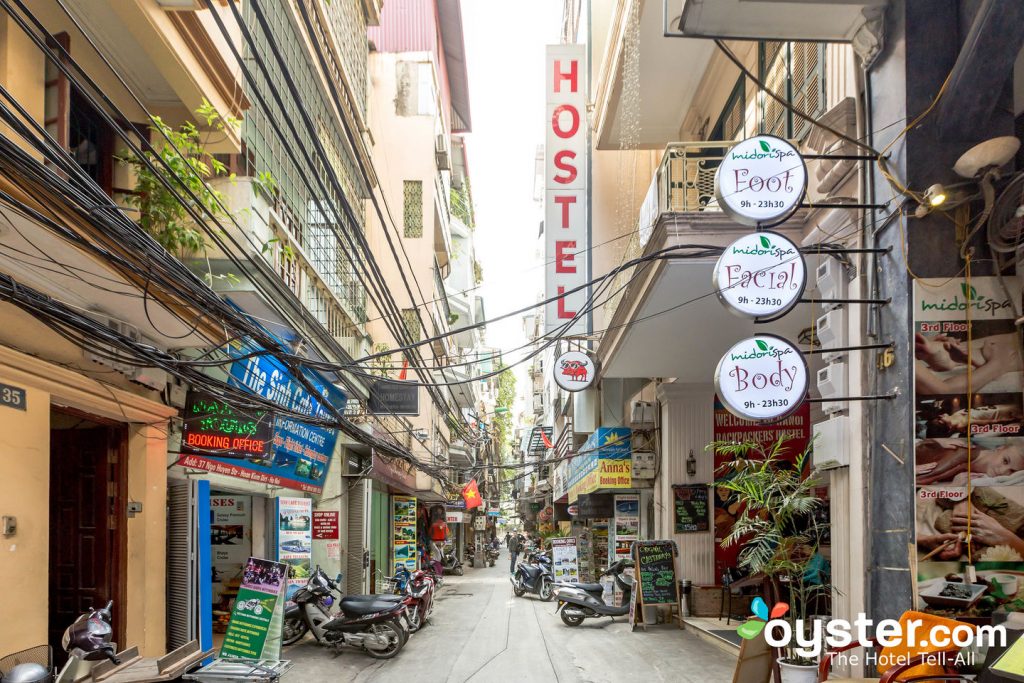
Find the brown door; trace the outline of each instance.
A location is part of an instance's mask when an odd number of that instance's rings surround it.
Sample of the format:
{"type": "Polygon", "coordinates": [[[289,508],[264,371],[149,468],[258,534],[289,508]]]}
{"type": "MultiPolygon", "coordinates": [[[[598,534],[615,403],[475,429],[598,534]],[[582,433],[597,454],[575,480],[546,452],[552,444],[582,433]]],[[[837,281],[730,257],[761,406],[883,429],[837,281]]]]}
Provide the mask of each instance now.
{"type": "Polygon", "coordinates": [[[100,425],[83,420],[79,427],[51,430],[49,621],[49,640],[58,659],[63,662],[64,655],[59,642],[64,630],[80,615],[91,607],[99,607],[114,599],[113,618],[115,638],[120,638],[124,606],[121,602],[123,523],[122,515],[125,485],[124,470],[126,435],[122,427],[100,425]]]}

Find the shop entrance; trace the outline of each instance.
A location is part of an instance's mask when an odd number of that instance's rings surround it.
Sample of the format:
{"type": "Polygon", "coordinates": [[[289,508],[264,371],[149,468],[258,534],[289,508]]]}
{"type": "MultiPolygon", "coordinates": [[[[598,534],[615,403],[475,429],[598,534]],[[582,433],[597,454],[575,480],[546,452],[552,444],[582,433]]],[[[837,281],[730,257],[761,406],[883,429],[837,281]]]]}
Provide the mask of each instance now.
{"type": "Polygon", "coordinates": [[[51,411],[50,451],[49,598],[48,635],[55,657],[62,661],[64,655],[60,640],[64,630],[82,613],[91,607],[99,607],[112,600],[114,604],[112,611],[115,642],[125,643],[124,623],[125,597],[125,521],[127,478],[127,430],[125,425],[101,422],[96,418],[67,410],[51,411]]]}

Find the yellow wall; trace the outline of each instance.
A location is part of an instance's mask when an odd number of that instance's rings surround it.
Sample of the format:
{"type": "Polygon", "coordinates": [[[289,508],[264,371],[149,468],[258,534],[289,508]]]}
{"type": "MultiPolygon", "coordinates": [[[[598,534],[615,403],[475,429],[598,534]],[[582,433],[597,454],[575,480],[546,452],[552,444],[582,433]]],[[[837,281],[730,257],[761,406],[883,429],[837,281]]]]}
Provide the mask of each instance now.
{"type": "MultiPolygon", "coordinates": [[[[0,603],[0,643],[5,654],[47,642],[47,607],[48,586],[45,579],[48,565],[49,492],[49,429],[50,395],[43,391],[27,388],[27,411],[21,411],[0,406],[0,495],[0,514],[17,516],[18,531],[13,537],[0,537],[0,585],[8,587],[0,603]]],[[[17,386],[21,385],[0,371],[0,382],[17,386]]]]}

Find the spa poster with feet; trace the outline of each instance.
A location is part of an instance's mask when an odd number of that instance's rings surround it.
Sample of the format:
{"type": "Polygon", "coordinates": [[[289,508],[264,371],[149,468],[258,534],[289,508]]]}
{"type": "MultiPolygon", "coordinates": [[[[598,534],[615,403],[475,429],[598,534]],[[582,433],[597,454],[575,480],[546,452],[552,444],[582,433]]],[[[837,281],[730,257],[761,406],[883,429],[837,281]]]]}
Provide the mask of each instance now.
{"type": "Polygon", "coordinates": [[[956,278],[950,279],[917,279],[914,288],[914,402],[917,582],[915,608],[935,614],[1003,621],[1007,613],[1024,611],[1024,411],[1022,407],[1022,360],[1020,335],[1014,323],[1020,306],[996,277],[956,278]],[[970,582],[966,567],[974,565],[976,578],[970,582]]]}

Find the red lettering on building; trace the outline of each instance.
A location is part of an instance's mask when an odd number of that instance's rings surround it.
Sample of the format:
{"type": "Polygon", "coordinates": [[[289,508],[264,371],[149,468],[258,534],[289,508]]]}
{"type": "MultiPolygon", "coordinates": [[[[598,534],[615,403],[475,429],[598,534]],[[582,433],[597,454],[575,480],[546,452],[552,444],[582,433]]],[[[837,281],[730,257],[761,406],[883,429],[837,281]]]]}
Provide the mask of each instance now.
{"type": "Polygon", "coordinates": [[[567,253],[563,250],[567,248],[572,249],[576,247],[576,241],[556,241],[555,245],[556,249],[556,254],[555,258],[556,264],[556,273],[577,273],[576,265],[565,265],[574,261],[575,253],[571,252],[567,253]]]}
{"type": "Polygon", "coordinates": [[[564,104],[557,107],[552,114],[552,128],[554,133],[559,137],[565,139],[573,137],[579,131],[580,123],[580,114],[576,107],[568,104],[564,104]],[[561,122],[561,114],[568,112],[571,120],[571,126],[569,130],[563,129],[561,122]]]}
{"type": "Polygon", "coordinates": [[[561,205],[561,228],[569,228],[569,205],[576,203],[576,196],[555,196],[553,199],[555,203],[561,205]]]}
{"type": "Polygon", "coordinates": [[[557,93],[561,92],[561,81],[565,80],[569,81],[570,92],[577,93],[578,85],[578,60],[571,60],[568,73],[563,73],[561,69],[561,60],[554,60],[554,92],[557,93]]]}

